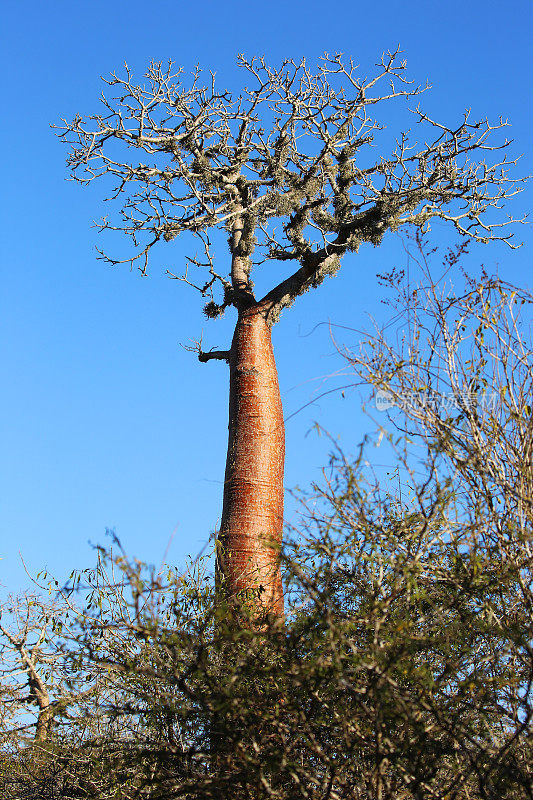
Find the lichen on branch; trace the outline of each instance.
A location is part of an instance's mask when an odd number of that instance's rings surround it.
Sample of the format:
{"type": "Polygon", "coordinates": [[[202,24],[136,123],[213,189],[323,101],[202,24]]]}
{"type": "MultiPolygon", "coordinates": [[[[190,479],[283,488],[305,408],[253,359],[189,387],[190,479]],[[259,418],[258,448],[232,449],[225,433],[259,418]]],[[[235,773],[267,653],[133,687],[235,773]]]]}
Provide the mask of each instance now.
{"type": "Polygon", "coordinates": [[[70,145],[69,164],[73,178],[83,184],[104,178],[117,213],[103,220],[100,229],[123,232],[131,238],[134,251],[122,259],[100,252],[109,263],[136,263],[145,274],[153,246],[188,232],[200,238],[207,259],[189,258],[186,266],[207,270],[207,280],[192,280],[188,271],[168,271],[197,289],[220,309],[270,300],[270,323],[302,292],[319,284],[326,275],[336,271],[345,252],[356,252],[363,243],[379,245],[385,233],[410,224],[425,232],[433,219],[446,221],[461,235],[478,241],[501,240],[513,247],[512,219],[499,214],[504,202],[521,190],[522,180],[511,176],[516,160],[506,154],[511,142],[499,135],[508,122],[472,121],[467,111],[456,125],[445,125],[423,112],[417,97],[426,89],[407,80],[406,63],[397,51],[383,55],[371,77],[362,76],[353,62],[339,54],[325,55],[313,71],[305,61],[288,60],[273,68],[262,58],[237,57],[247,83],[238,96],[217,87],[214,74],[196,69],[187,83],[182,69],[153,62],[145,75],[146,83],[136,84],[128,67],[104,81],[116,94],[102,97],[103,112],[86,118],[79,116],[59,126],[59,136],[70,145]],[[413,116],[417,138],[401,132],[391,153],[384,153],[379,143],[390,104],[406,103],[413,116]],[[251,276],[259,266],[271,260],[296,262],[293,272],[256,302],[251,276]],[[212,229],[227,230],[231,257],[226,274],[215,268],[208,232],[212,229]]]}

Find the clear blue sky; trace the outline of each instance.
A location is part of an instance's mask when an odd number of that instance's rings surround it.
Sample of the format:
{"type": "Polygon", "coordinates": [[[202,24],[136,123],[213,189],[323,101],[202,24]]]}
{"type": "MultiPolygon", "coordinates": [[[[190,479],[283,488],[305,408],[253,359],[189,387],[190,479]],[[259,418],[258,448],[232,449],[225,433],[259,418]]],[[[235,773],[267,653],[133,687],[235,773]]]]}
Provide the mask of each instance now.
{"type": "MultiPolygon", "coordinates": [[[[4,5],[2,24],[2,223],[0,326],[3,390],[0,396],[1,459],[0,584],[13,592],[28,584],[20,563],[19,549],[32,573],[46,566],[61,579],[74,567],[90,566],[95,556],[89,543],[103,542],[105,526],[114,527],[129,553],[158,564],[175,530],[167,558],[177,564],[203,547],[220,514],[227,427],[227,369],[219,362],[202,365],[179,346],[202,332],[210,345],[229,345],[230,323],[205,322],[197,296],[163,276],[165,264],[179,270],[184,260],[183,246],[176,240],[158,255],[147,280],[123,267],[115,270],[96,260],[97,233],[90,223],[104,214],[100,187],[86,190],[66,181],[65,152],[48,127],[62,117],[96,112],[101,76],[128,63],[139,77],[150,60],[174,60],[189,70],[196,62],[218,72],[222,82],[237,86],[236,53],[263,54],[271,61],[305,56],[314,63],[323,52],[345,51],[368,71],[384,50],[402,47],[413,79],[434,86],[423,102],[428,111],[451,123],[469,106],[474,116],[509,117],[516,153],[525,152],[520,171],[533,174],[531,150],[532,3],[414,1],[369,3],[274,0],[264,4],[231,0],[195,3],[94,0],[88,3],[30,1],[4,5]]],[[[383,314],[376,274],[404,261],[400,242],[391,235],[380,250],[368,248],[347,259],[339,276],[301,299],[273,331],[287,416],[339,381],[331,376],[344,367],[331,341],[327,321],[358,328],[365,327],[368,314],[383,314]]],[[[286,487],[304,486],[317,477],[328,453],[328,443],[309,432],[316,419],[353,450],[374,424],[363,415],[357,395],[330,394],[288,420],[286,487]]],[[[533,235],[530,228],[516,232],[526,245],[513,253],[500,244],[474,248],[471,260],[518,282],[529,283],[533,235]]],[[[529,186],[510,210],[516,213],[531,208],[533,186],[529,186]]],[[[347,333],[340,339],[355,344],[358,336],[347,333]]]]}

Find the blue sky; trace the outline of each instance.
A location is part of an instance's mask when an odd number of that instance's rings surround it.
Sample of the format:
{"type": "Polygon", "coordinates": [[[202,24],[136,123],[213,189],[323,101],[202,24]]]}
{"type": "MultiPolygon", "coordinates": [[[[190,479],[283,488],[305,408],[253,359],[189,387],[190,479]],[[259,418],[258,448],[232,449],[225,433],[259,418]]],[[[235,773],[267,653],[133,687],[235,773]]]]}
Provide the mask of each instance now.
{"type": "MultiPolygon", "coordinates": [[[[18,551],[32,573],[46,567],[60,578],[93,562],[92,544],[105,541],[104,528],[113,526],[129,553],[158,565],[168,548],[167,559],[177,564],[203,548],[220,515],[227,428],[227,370],[221,362],[201,365],[180,346],[203,333],[210,345],[228,346],[231,321],[206,323],[194,293],[164,277],[164,266],[180,268],[186,252],[178,239],[158,254],[147,279],[125,267],[114,269],[96,260],[97,232],[90,225],[104,213],[100,186],[85,190],[66,180],[65,151],[48,126],[63,117],[97,112],[101,76],[128,63],[139,77],[150,60],[173,60],[188,70],[198,63],[218,73],[221,83],[237,87],[236,53],[265,55],[270,62],[304,56],[314,63],[324,51],[347,53],[368,73],[383,51],[401,46],[413,80],[434,86],[423,100],[428,112],[452,124],[470,106],[473,116],[506,117],[512,122],[513,153],[525,153],[518,171],[532,174],[530,87],[532,68],[530,37],[533,20],[530,2],[491,3],[474,1],[353,3],[231,2],[178,3],[161,0],[78,4],[53,0],[5,4],[1,48],[3,96],[1,216],[3,223],[0,295],[1,365],[4,389],[0,397],[1,460],[0,465],[0,585],[13,592],[28,585],[18,551]]],[[[352,452],[374,425],[362,412],[358,394],[316,396],[346,380],[335,375],[345,367],[332,342],[328,322],[356,329],[368,327],[368,315],[383,315],[382,292],[375,275],[405,260],[400,240],[391,235],[380,249],[367,248],[347,258],[339,276],[301,299],[273,330],[286,415],[294,415],[287,421],[287,489],[318,479],[330,447],[310,431],[317,420],[352,452]]],[[[523,284],[529,283],[533,235],[530,227],[516,231],[524,246],[516,252],[498,244],[474,247],[469,261],[523,284]]],[[[533,195],[530,185],[509,210],[516,214],[529,211],[533,195]]],[[[339,340],[355,346],[358,334],[337,329],[339,340]]],[[[442,242],[447,231],[437,228],[435,235],[442,242]]]]}

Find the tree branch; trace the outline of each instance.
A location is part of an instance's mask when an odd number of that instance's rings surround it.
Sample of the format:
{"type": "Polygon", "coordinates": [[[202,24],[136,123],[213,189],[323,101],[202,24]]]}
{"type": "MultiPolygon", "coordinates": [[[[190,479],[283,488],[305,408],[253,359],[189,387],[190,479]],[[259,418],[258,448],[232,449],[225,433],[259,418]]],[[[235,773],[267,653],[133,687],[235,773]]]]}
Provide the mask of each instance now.
{"type": "Polygon", "coordinates": [[[211,360],[223,360],[229,362],[231,351],[221,351],[211,350],[206,352],[202,351],[198,351],[198,360],[203,363],[206,363],[211,360]]]}
{"type": "Polygon", "coordinates": [[[116,98],[103,98],[104,113],[63,122],[58,134],[71,147],[68,161],[73,179],[85,185],[99,178],[113,182],[108,198],[120,204],[116,218],[104,218],[99,229],[125,233],[133,242],[133,255],[119,260],[100,250],[101,257],[113,264],[137,262],[145,275],[152,248],[185,232],[204,237],[207,260],[189,259],[189,263],[209,271],[205,280],[194,280],[166,271],[211,297],[213,310],[253,303],[252,269],[267,260],[299,260],[300,268],[266,294],[272,322],[300,293],[320,283],[326,275],[335,273],[342,255],[364,243],[379,245],[386,232],[410,224],[425,233],[433,219],[447,221],[459,234],[480,242],[499,240],[514,248],[512,224],[526,220],[497,217],[504,202],[519,192],[525,179],[513,179],[509,173],[518,160],[496,154],[509,148],[511,141],[496,136],[508,122],[471,121],[467,111],[456,126],[443,125],[418,108],[413,110],[417,124],[418,142],[401,132],[392,153],[376,157],[376,140],[383,126],[377,113],[388,106],[417,97],[426,89],[406,80],[406,65],[398,51],[384,54],[373,76],[359,77],[352,61],[326,54],[313,72],[304,61],[286,60],[276,69],[261,59],[239,56],[238,63],[253,83],[236,97],[215,88],[213,75],[203,87],[199,69],[194,72],[189,87],[183,86],[182,71],[152,62],[142,85],[136,85],[128,68],[124,77],[115,74],[106,82],[119,90],[116,98]],[[206,241],[209,229],[226,230],[231,258],[226,276],[215,270],[206,241]],[[132,154],[145,152],[148,163],[132,160],[132,154]],[[212,297],[215,285],[223,295],[221,302],[212,297]],[[252,261],[257,250],[262,257],[252,261]]]}

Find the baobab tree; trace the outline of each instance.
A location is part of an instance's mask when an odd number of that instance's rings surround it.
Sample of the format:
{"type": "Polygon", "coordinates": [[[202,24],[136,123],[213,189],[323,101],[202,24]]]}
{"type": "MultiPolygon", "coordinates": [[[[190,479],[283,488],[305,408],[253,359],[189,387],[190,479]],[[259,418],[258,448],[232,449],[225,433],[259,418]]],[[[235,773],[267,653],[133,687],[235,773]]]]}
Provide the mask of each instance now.
{"type": "MultiPolygon", "coordinates": [[[[187,84],[181,69],[152,62],[144,84],[136,84],[128,67],[103,82],[117,91],[115,98],[102,97],[103,113],[62,123],[59,134],[71,147],[68,162],[74,179],[85,185],[97,179],[111,179],[109,196],[118,206],[116,216],[102,220],[101,228],[129,235],[133,249],[123,259],[98,251],[111,264],[132,263],[146,275],[152,248],[189,232],[201,242],[202,257],[188,256],[186,268],[167,273],[193,287],[208,301],[203,310],[208,318],[217,318],[232,306],[238,314],[230,349],[204,351],[200,342],[195,346],[201,363],[220,358],[230,364],[229,435],[218,557],[218,573],[230,598],[254,598],[254,607],[275,619],[283,619],[283,597],[279,558],[283,520],[284,423],[276,367],[271,341],[271,327],[298,296],[338,271],[343,257],[367,243],[378,246],[386,232],[410,225],[426,231],[432,219],[446,221],[461,235],[479,241],[500,239],[514,246],[505,226],[514,221],[494,213],[521,187],[508,173],[513,162],[504,153],[510,142],[494,139],[507,122],[471,121],[468,112],[454,128],[433,120],[415,103],[423,88],[406,80],[406,65],[397,51],[383,56],[372,77],[360,76],[353,61],[326,54],[313,72],[304,61],[286,60],[276,69],[260,58],[237,57],[248,83],[238,96],[218,88],[212,72],[206,80],[198,67],[187,84]],[[389,156],[380,155],[376,144],[389,103],[407,103],[417,127],[417,142],[401,132],[389,156]],[[261,297],[255,297],[253,278],[257,267],[271,261],[287,263],[287,275],[261,297]],[[211,229],[228,231],[229,256],[226,266],[214,258],[211,229]]],[[[347,260],[355,268],[355,256],[347,260]]]]}

